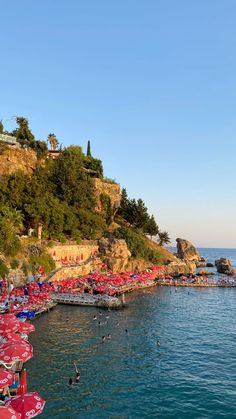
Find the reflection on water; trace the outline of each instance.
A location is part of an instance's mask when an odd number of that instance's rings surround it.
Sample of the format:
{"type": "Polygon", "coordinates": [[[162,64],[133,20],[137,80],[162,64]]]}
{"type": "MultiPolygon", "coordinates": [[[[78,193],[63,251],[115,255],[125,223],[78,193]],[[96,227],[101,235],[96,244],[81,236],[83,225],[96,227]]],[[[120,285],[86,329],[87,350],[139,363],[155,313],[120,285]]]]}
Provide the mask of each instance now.
{"type": "Polygon", "coordinates": [[[127,297],[128,306],[125,310],[105,312],[93,322],[93,315],[99,311],[94,308],[59,306],[49,313],[35,321],[37,331],[31,335],[31,342],[34,347],[34,357],[28,364],[28,376],[29,390],[37,390],[47,401],[42,418],[139,418],[236,418],[236,397],[235,384],[236,380],[235,355],[236,330],[235,325],[235,289],[179,289],[160,287],[135,293],[127,297]],[[74,378],[73,360],[77,362],[81,375],[81,382],[69,388],[68,383],[69,377],[74,378]],[[113,339],[102,344],[101,337],[110,333],[113,339]],[[100,328],[97,321],[104,323],[100,328]],[[104,318],[109,313],[109,319],[104,318]],[[160,346],[156,345],[159,339],[160,346]]]}

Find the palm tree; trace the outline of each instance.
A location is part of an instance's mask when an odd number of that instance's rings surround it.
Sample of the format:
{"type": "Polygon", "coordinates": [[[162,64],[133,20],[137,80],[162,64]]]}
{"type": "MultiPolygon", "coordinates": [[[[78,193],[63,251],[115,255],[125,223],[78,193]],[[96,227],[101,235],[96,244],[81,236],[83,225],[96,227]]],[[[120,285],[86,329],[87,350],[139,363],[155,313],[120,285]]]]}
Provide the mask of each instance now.
{"type": "Polygon", "coordinates": [[[167,231],[163,231],[163,232],[160,231],[158,232],[159,240],[158,244],[161,246],[164,246],[162,245],[167,244],[171,242],[170,237],[167,231]]]}
{"type": "Polygon", "coordinates": [[[53,150],[56,150],[59,144],[59,142],[55,134],[54,133],[50,133],[48,136],[47,141],[48,141],[50,145],[53,150]]]}
{"type": "Polygon", "coordinates": [[[0,217],[2,216],[3,217],[6,219],[7,219],[8,223],[11,224],[15,231],[17,233],[21,232],[23,228],[23,223],[24,217],[21,211],[20,211],[15,208],[11,208],[6,205],[1,208],[0,217]]]}

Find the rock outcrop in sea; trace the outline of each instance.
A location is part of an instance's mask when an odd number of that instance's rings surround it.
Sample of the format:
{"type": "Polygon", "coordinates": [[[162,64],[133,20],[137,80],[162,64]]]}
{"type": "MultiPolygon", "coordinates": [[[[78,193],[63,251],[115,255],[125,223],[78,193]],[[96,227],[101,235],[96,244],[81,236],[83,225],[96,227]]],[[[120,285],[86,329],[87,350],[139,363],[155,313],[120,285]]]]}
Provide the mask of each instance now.
{"type": "Polygon", "coordinates": [[[200,262],[203,260],[202,259],[199,253],[195,247],[188,241],[184,239],[178,238],[176,239],[177,245],[177,255],[179,259],[187,261],[196,262],[200,262]]]}
{"type": "Polygon", "coordinates": [[[215,265],[217,269],[217,272],[223,274],[230,276],[234,275],[235,272],[231,265],[231,261],[225,258],[220,258],[220,259],[215,261],[215,265]]]}

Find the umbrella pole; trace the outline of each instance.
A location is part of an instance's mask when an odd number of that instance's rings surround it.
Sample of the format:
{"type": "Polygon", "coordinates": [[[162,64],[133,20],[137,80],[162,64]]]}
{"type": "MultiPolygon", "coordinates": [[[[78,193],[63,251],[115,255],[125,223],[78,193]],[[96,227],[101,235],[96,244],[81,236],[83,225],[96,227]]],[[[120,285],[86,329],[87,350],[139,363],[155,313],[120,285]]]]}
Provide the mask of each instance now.
{"type": "Polygon", "coordinates": [[[18,390],[17,394],[21,394],[22,395],[26,393],[27,391],[27,376],[26,369],[23,369],[21,376],[19,389],[18,390]]]}

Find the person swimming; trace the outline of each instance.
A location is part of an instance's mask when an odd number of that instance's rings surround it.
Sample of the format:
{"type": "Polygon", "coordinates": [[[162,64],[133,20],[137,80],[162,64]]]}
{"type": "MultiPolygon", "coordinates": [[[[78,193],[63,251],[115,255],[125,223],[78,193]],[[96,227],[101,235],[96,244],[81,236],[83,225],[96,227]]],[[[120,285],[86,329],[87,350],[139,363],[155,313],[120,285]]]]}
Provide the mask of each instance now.
{"type": "Polygon", "coordinates": [[[128,333],[128,329],[125,329],[125,332],[128,333]]]}
{"type": "Polygon", "coordinates": [[[112,334],[108,333],[107,338],[108,339],[110,340],[111,339],[111,335],[112,334]]]}
{"type": "Polygon", "coordinates": [[[73,381],[72,380],[71,376],[69,379],[69,383],[67,383],[71,386],[73,381]]]}
{"type": "Polygon", "coordinates": [[[160,346],[160,341],[158,339],[156,344],[158,345],[156,346],[160,346]]]}
{"type": "Polygon", "coordinates": [[[75,377],[75,381],[77,384],[80,380],[80,372],[78,370],[76,363],[74,362],[75,371],[76,373],[75,377]]]}
{"type": "Polygon", "coordinates": [[[104,336],[102,336],[102,343],[104,343],[106,339],[106,337],[104,336]]]}
{"type": "Polygon", "coordinates": [[[97,315],[94,315],[93,318],[93,320],[97,320],[97,315]]]}

